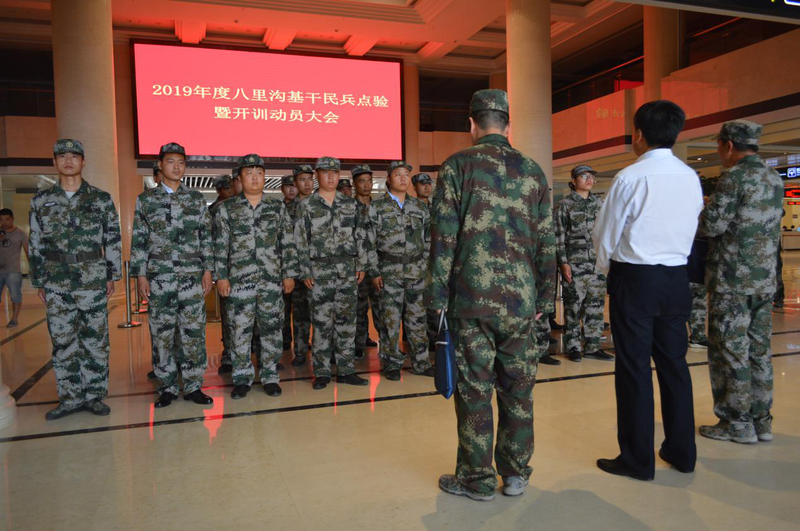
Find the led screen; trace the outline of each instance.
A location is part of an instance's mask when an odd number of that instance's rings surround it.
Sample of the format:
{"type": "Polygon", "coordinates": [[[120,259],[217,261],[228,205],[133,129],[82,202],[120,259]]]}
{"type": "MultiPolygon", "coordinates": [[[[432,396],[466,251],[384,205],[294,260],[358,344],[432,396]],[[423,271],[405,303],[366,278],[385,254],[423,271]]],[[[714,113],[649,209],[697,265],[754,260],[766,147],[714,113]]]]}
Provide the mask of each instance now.
{"type": "Polygon", "coordinates": [[[401,66],[398,62],[143,43],[134,43],[135,99],[138,155],[157,155],[160,145],[175,141],[185,146],[189,155],[230,156],[257,153],[264,157],[312,159],[321,156],[333,156],[342,159],[383,160],[401,159],[403,146],[402,115],[401,66]]]}

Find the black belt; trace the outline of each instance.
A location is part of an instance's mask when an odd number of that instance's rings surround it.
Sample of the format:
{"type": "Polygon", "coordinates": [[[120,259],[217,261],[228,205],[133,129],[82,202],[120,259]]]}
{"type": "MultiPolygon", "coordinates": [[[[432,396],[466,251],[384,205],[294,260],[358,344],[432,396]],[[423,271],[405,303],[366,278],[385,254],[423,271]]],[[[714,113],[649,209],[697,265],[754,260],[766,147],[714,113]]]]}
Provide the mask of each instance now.
{"type": "MultiPolygon", "coordinates": [[[[189,253],[187,254],[179,254],[178,257],[179,260],[189,260],[202,258],[200,253],[189,253]]],[[[160,254],[153,253],[149,254],[149,259],[158,260],[172,260],[172,256],[160,254]]]]}
{"type": "Polygon", "coordinates": [[[585,244],[579,244],[567,243],[566,246],[567,249],[578,250],[588,249],[589,248],[589,244],[583,243],[585,244]]]}
{"type": "Polygon", "coordinates": [[[328,265],[339,263],[346,260],[351,260],[355,258],[347,255],[337,255],[339,256],[321,257],[314,257],[310,259],[314,262],[328,264],[328,265]]]}
{"type": "Polygon", "coordinates": [[[390,253],[379,252],[378,254],[381,261],[397,264],[402,264],[406,265],[412,263],[414,263],[420,260],[424,257],[423,252],[413,256],[404,256],[389,254],[390,253]]]}
{"type": "Polygon", "coordinates": [[[44,255],[47,260],[68,264],[73,264],[103,257],[103,253],[100,249],[95,251],[84,252],[72,254],[55,252],[45,252],[44,255]]]}

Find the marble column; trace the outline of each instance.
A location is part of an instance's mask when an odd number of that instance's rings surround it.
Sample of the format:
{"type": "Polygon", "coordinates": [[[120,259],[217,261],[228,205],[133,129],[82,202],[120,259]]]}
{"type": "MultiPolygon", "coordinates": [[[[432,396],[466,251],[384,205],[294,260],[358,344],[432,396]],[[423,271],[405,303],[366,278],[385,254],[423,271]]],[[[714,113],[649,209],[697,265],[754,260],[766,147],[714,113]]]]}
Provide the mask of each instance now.
{"type": "Polygon", "coordinates": [[[419,172],[419,141],[420,119],[419,88],[419,70],[418,65],[411,63],[404,63],[404,84],[405,128],[405,160],[414,167],[413,173],[419,172]]]}
{"type": "Polygon", "coordinates": [[[646,102],[661,99],[661,80],[673,72],[679,69],[680,55],[680,14],[678,10],[649,6],[643,6],[644,20],[644,93],[646,102]]]}

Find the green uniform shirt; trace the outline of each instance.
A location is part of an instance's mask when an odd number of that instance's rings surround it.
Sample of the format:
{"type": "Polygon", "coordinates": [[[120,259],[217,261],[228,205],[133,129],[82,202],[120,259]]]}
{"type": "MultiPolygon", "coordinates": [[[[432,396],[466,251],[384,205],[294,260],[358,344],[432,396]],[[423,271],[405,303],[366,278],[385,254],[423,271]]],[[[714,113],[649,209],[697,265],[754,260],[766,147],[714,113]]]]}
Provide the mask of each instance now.
{"type": "Polygon", "coordinates": [[[428,207],[420,200],[411,196],[406,196],[402,209],[388,193],[373,202],[366,209],[368,236],[368,260],[371,277],[383,276],[396,279],[419,279],[424,278],[427,265],[431,223],[428,207]],[[415,259],[407,264],[397,263],[390,259],[399,258],[415,259]]]}

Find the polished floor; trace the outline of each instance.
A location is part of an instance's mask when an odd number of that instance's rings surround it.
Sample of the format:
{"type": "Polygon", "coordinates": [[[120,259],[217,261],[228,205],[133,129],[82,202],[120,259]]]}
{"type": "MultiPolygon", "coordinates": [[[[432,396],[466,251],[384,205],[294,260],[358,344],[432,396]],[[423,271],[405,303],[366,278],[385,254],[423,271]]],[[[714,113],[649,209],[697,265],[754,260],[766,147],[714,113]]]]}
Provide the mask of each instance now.
{"type": "MultiPolygon", "coordinates": [[[[370,387],[332,386],[322,391],[312,391],[309,365],[295,370],[284,355],[283,396],[271,399],[258,386],[243,400],[230,400],[231,381],[216,374],[221,349],[219,323],[208,326],[209,368],[205,379],[206,392],[216,398],[213,407],[202,407],[180,400],[164,410],[153,410],[154,384],[146,379],[151,364],[147,326],[126,330],[115,327],[125,319],[122,299],[112,301],[110,417],[96,417],[84,412],[50,423],[43,416],[57,402],[44,310],[28,289],[19,328],[0,328],[3,380],[18,401],[18,421],[0,432],[0,529],[132,529],[139,530],[244,529],[336,530],[367,529],[592,529],[769,530],[800,529],[800,251],[786,255],[787,307],[774,313],[775,441],[744,446],[698,438],[698,465],[695,474],[681,474],[658,461],[655,481],[647,483],[606,475],[595,468],[595,459],[617,455],[613,363],[587,360],[577,364],[564,360],[559,367],[541,366],[534,394],[536,447],[531,484],[523,496],[481,503],[444,494],[437,488],[438,475],[454,471],[457,440],[453,404],[434,394],[432,380],[404,371],[402,382],[387,382],[379,373],[375,349],[356,367],[370,379],[370,387]]],[[[697,424],[713,423],[705,350],[690,350],[697,424]]],[[[657,412],[657,440],[662,435],[657,412]]]]}

